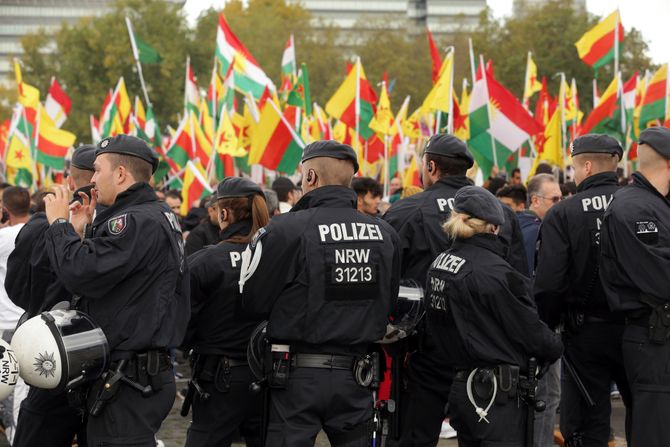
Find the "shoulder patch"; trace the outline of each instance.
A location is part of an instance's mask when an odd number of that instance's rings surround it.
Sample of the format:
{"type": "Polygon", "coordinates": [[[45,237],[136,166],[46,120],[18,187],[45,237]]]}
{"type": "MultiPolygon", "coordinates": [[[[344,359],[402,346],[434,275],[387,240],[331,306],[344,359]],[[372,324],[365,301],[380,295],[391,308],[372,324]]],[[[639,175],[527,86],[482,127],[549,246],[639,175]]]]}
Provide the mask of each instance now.
{"type": "Polygon", "coordinates": [[[636,229],[636,234],[658,233],[658,227],[654,221],[637,221],[635,225],[636,229]]]}
{"type": "Polygon", "coordinates": [[[112,235],[118,235],[122,233],[126,229],[127,225],[127,213],[119,216],[112,218],[107,222],[108,230],[112,235]]]}
{"type": "Polygon", "coordinates": [[[260,240],[267,234],[267,230],[263,227],[257,230],[257,231],[252,238],[249,244],[252,250],[255,249],[256,246],[259,240],[260,240]]]}

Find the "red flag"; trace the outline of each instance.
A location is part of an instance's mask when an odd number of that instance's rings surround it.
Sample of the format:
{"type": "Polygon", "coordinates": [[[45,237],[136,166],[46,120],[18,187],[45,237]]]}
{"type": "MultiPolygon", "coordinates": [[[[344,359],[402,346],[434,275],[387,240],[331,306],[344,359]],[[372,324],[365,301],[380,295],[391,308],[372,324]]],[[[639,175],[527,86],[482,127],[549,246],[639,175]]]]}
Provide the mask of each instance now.
{"type": "Polygon", "coordinates": [[[432,80],[434,85],[437,82],[442,62],[439,51],[436,46],[431,32],[427,28],[427,32],[432,63],[432,80]]]}

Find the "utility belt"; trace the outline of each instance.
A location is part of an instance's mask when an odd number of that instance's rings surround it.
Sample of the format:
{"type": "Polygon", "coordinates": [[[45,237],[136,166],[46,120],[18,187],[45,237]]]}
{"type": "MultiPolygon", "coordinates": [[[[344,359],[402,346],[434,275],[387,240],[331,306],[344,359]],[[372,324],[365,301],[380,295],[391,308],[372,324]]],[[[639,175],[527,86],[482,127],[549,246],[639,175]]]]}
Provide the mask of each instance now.
{"type": "MultiPolygon", "coordinates": [[[[164,350],[151,350],[144,352],[126,352],[111,364],[110,369],[102,375],[102,382],[95,401],[90,410],[91,416],[96,416],[101,413],[106,403],[118,393],[119,388],[123,384],[140,393],[143,397],[147,398],[161,391],[163,384],[159,374],[172,368],[172,364],[168,353],[164,350]]],[[[93,387],[89,392],[96,392],[93,387]]]]}
{"type": "Polygon", "coordinates": [[[607,312],[598,312],[592,309],[588,309],[578,306],[571,306],[562,314],[563,326],[568,334],[577,334],[585,324],[611,324],[624,323],[615,315],[607,314],[607,312]]]}
{"type": "Polygon", "coordinates": [[[374,359],[372,355],[356,356],[350,355],[323,354],[291,352],[289,345],[271,344],[267,354],[266,364],[271,366],[268,372],[268,387],[276,389],[286,389],[291,369],[298,368],[311,368],[335,370],[350,370],[359,386],[369,387],[375,378],[375,370],[374,359]]]}
{"type": "Polygon", "coordinates": [[[647,296],[643,296],[639,299],[650,307],[626,313],[626,324],[647,328],[650,342],[655,344],[662,345],[666,344],[670,338],[670,302],[658,300],[647,296]]]}
{"type": "Polygon", "coordinates": [[[482,367],[474,369],[457,370],[454,379],[460,381],[468,382],[472,387],[473,395],[479,399],[488,401],[492,399],[495,393],[495,402],[501,404],[517,398],[519,394],[519,381],[521,376],[519,367],[515,365],[502,364],[497,366],[482,367]]]}

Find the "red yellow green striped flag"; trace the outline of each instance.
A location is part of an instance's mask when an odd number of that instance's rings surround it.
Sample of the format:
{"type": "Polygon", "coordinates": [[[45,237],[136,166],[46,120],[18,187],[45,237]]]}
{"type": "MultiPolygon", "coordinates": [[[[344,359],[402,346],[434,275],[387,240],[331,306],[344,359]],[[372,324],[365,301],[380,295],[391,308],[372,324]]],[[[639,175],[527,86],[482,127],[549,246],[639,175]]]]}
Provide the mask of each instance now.
{"type": "Polygon", "coordinates": [[[624,33],[619,12],[618,10],[612,13],[583,35],[575,44],[580,58],[588,65],[596,69],[613,61],[615,53],[615,38],[619,47],[624,38],[624,33]]]}
{"type": "MultiPolygon", "coordinates": [[[[65,162],[65,157],[69,149],[74,143],[76,139],[76,135],[72,133],[58,128],[48,121],[41,118],[42,113],[38,113],[38,117],[36,129],[35,145],[37,149],[36,160],[40,163],[59,171],[64,170],[65,162]]],[[[43,108],[39,104],[38,109],[43,108]]]]}
{"type": "Polygon", "coordinates": [[[186,215],[195,202],[213,193],[212,189],[207,182],[204,170],[199,166],[189,160],[186,164],[184,172],[184,176],[182,192],[182,202],[180,211],[182,215],[186,215]]]}
{"type": "Polygon", "coordinates": [[[669,92],[668,91],[668,64],[666,63],[659,68],[654,74],[650,81],[642,98],[639,121],[639,128],[642,129],[646,128],[648,123],[658,119],[663,123],[666,113],[669,92]]]}
{"type": "Polygon", "coordinates": [[[283,114],[273,100],[267,100],[262,110],[259,122],[252,133],[248,165],[259,164],[269,169],[288,174],[295,172],[302,156],[304,144],[300,137],[294,130],[291,123],[296,123],[297,108],[293,106],[287,106],[283,114]]]}

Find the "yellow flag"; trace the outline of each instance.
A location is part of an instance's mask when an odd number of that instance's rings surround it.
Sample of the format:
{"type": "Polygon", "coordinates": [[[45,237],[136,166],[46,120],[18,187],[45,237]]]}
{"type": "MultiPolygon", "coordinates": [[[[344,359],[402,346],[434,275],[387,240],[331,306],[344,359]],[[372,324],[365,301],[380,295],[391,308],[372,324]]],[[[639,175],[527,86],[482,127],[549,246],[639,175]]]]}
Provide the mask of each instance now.
{"type": "Polygon", "coordinates": [[[382,89],[375,116],[372,119],[369,124],[370,129],[371,129],[379,134],[383,137],[384,135],[389,136],[394,135],[397,131],[394,125],[394,118],[391,107],[385,83],[382,88],[382,89]]]}
{"type": "Polygon", "coordinates": [[[219,154],[227,154],[233,157],[242,157],[247,153],[240,145],[231,119],[224,107],[217,131],[216,144],[216,149],[219,154]]]}
{"type": "Polygon", "coordinates": [[[467,141],[470,137],[470,127],[469,108],[470,96],[465,85],[464,84],[461,99],[459,103],[459,108],[460,114],[464,116],[462,123],[454,123],[454,136],[455,136],[463,141],[467,141]]]}
{"type": "Polygon", "coordinates": [[[535,93],[540,91],[542,87],[542,83],[537,79],[537,67],[535,63],[532,58],[531,52],[528,53],[527,62],[526,73],[524,86],[523,101],[524,105],[528,106],[528,101],[531,96],[535,93]]]}
{"type": "Polygon", "coordinates": [[[452,78],[454,53],[452,50],[445,58],[441,67],[439,77],[437,81],[425,99],[421,107],[421,116],[426,115],[436,111],[441,111],[447,113],[450,111],[450,106],[449,101],[451,97],[452,89],[452,78]]]}
{"type": "Polygon", "coordinates": [[[18,59],[14,58],[14,66],[16,79],[19,98],[19,102],[24,106],[28,108],[37,108],[39,100],[40,94],[39,90],[35,87],[25,83],[22,79],[22,75],[20,65],[18,59]]]}
{"type": "Polygon", "coordinates": [[[544,137],[545,135],[544,149],[536,158],[531,172],[535,172],[537,165],[542,161],[561,167],[563,166],[562,132],[561,114],[562,108],[557,106],[549,122],[545,128],[544,137]]]}
{"type": "Polygon", "coordinates": [[[6,166],[17,169],[24,168],[31,171],[33,167],[33,161],[31,155],[30,145],[26,138],[22,133],[15,131],[10,137],[6,157],[6,166]]]}
{"type": "Polygon", "coordinates": [[[118,109],[117,109],[121,119],[121,124],[125,123],[130,113],[132,108],[130,99],[127,92],[125,82],[123,77],[121,77],[117,85],[117,99],[118,109]]]}

